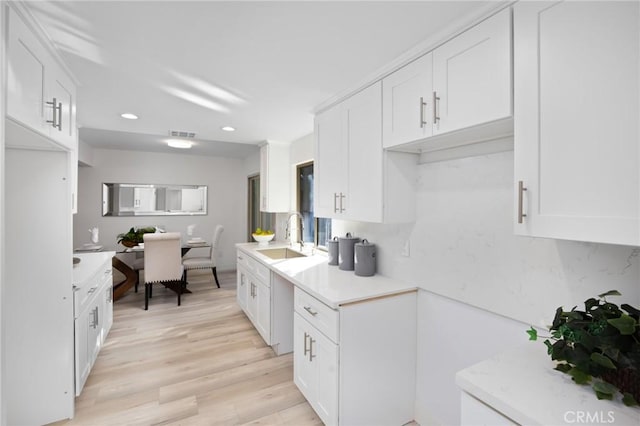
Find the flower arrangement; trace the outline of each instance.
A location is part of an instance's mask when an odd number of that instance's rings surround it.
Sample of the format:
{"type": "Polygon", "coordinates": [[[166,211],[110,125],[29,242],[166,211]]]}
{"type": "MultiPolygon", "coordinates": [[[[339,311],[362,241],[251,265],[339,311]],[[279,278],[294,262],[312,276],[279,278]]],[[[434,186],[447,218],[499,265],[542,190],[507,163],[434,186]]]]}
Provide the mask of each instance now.
{"type": "Polygon", "coordinates": [[[144,227],[136,229],[137,228],[132,227],[128,232],[124,233],[118,234],[117,239],[117,243],[120,243],[126,247],[134,247],[143,242],[143,234],[148,233],[152,233],[156,232],[156,227],[144,227]]]}
{"type": "MultiPolygon", "coordinates": [[[[585,310],[579,310],[575,307],[569,311],[564,311],[562,307],[557,308],[553,322],[550,328],[551,334],[544,341],[551,359],[559,362],[555,369],[570,375],[575,383],[580,384],[590,383],[598,399],[612,399],[619,391],[622,395],[622,400],[625,405],[636,406],[640,400],[640,310],[627,304],[617,305],[606,300],[608,296],[620,296],[618,290],[612,290],[585,301],[585,310]]],[[[537,330],[532,327],[527,331],[531,340],[538,340],[537,330]]]]}

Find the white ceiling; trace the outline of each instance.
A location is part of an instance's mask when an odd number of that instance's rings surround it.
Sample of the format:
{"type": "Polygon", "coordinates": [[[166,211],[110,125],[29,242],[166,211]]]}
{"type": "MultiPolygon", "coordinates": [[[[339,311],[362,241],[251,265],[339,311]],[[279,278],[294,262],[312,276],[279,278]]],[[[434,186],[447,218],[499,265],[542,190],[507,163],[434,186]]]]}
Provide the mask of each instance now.
{"type": "Polygon", "coordinates": [[[176,152],[165,145],[169,130],[196,132],[195,146],[191,153],[205,155],[244,156],[263,140],[290,142],[313,132],[313,109],[329,98],[358,84],[366,77],[462,16],[486,6],[487,1],[376,1],[302,2],[196,1],[31,1],[26,5],[60,51],[61,56],[78,81],[78,122],[81,140],[97,147],[151,151],[176,152]],[[125,120],[119,116],[125,112],[137,113],[139,120],[125,120]],[[236,127],[235,133],[224,132],[220,128],[227,125],[236,127]]]}

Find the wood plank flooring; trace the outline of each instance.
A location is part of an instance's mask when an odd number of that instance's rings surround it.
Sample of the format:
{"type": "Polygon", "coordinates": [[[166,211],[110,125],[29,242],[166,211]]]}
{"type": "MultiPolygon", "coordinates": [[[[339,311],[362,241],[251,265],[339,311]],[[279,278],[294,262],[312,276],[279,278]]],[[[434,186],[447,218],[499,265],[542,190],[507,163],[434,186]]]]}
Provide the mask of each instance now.
{"type": "Polygon", "coordinates": [[[236,303],[236,272],[219,272],[221,288],[215,286],[211,272],[203,270],[189,272],[189,289],[194,293],[182,295],[182,306],[178,307],[176,294],[161,287],[155,287],[148,311],[144,311],[144,289],[138,293],[131,291],[114,304],[114,324],[80,396],[76,400],[75,419],[55,423],[64,425],[323,425],[293,382],[293,363],[291,354],[277,357],[262,339],[236,303]]]}

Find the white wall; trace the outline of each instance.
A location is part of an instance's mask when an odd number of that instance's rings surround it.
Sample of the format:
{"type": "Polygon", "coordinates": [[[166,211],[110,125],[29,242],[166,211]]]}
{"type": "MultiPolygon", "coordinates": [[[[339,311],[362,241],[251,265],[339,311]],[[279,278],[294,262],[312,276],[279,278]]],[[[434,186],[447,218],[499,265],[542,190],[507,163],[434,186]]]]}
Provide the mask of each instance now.
{"type": "MultiPolygon", "coordinates": [[[[78,212],[74,218],[74,247],[79,247],[84,243],[90,242],[88,229],[97,226],[100,231],[100,243],[107,249],[122,249],[121,245],[116,245],[116,236],[134,226],[161,225],[169,231],[181,231],[186,238],[187,225],[196,224],[194,235],[211,240],[216,224],[222,224],[225,228],[221,241],[218,266],[220,270],[235,269],[235,243],[246,241],[247,205],[247,188],[244,159],[156,153],[94,149],[93,167],[80,167],[78,178],[78,212]],[[176,184],[195,184],[208,186],[208,214],[203,216],[151,216],[129,217],[101,217],[101,185],[105,182],[176,184]]],[[[204,254],[193,248],[191,254],[195,255],[204,254]]]]}
{"type": "MultiPolygon", "coordinates": [[[[5,337],[2,304],[4,293],[4,280],[5,269],[4,252],[5,241],[4,237],[5,233],[4,228],[5,217],[4,210],[4,177],[5,163],[4,154],[5,150],[4,133],[5,101],[6,99],[5,80],[5,32],[3,29],[0,33],[0,425],[6,425],[6,419],[5,401],[3,389],[5,362],[5,337]]],[[[5,23],[4,16],[5,11],[4,4],[0,4],[0,22],[5,23]]]]}
{"type": "MultiPolygon", "coordinates": [[[[416,223],[401,225],[388,225],[333,221],[334,236],[349,231],[378,245],[378,271],[385,275],[414,283],[424,289],[419,295],[418,354],[416,420],[421,424],[459,424],[459,395],[453,379],[456,371],[511,346],[527,342],[525,331],[529,324],[546,327],[551,321],[556,308],[561,305],[570,308],[597,294],[612,289],[621,291],[623,296],[614,300],[640,306],[640,248],[513,236],[513,151],[494,154],[419,165],[416,223]],[[407,239],[410,244],[410,257],[402,257],[399,252],[407,239]]],[[[547,350],[538,343],[538,350],[547,350]]]]}

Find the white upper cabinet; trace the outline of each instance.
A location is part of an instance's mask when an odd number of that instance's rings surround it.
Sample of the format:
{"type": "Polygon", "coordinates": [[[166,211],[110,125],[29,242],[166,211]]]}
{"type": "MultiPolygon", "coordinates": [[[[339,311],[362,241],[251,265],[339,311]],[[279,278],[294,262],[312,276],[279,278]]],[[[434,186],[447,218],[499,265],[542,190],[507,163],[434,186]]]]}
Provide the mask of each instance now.
{"type": "Polygon", "coordinates": [[[383,216],[382,208],[383,204],[383,165],[382,160],[383,154],[381,136],[381,83],[376,83],[345,101],[343,107],[345,127],[345,144],[348,150],[347,182],[348,186],[347,193],[340,201],[340,206],[345,218],[355,220],[370,222],[382,222],[383,216]]]}
{"type": "MultiPolygon", "coordinates": [[[[76,88],[73,81],[56,61],[51,53],[34,32],[12,7],[8,7],[8,13],[7,84],[7,116],[23,126],[55,142],[59,146],[68,150],[74,149],[77,140],[76,113],[76,88]]],[[[22,146],[26,144],[38,145],[37,139],[29,138],[7,138],[7,146],[22,146]]]]}
{"type": "Polygon", "coordinates": [[[411,154],[384,152],[382,148],[382,83],[377,82],[359,92],[337,105],[316,116],[316,145],[314,195],[314,212],[317,217],[321,217],[379,223],[384,222],[408,222],[414,220],[415,214],[413,191],[415,184],[415,176],[417,157],[411,154]]]}
{"type": "Polygon", "coordinates": [[[341,195],[346,194],[347,190],[346,184],[347,180],[347,148],[343,140],[343,106],[339,104],[315,116],[315,131],[314,188],[314,216],[328,218],[335,217],[341,213],[340,209],[341,195]]]}
{"type": "Polygon", "coordinates": [[[383,79],[383,144],[385,148],[425,138],[433,135],[433,53],[428,53],[400,69],[383,79]]]}
{"type": "Polygon", "coordinates": [[[638,2],[521,2],[514,7],[515,95],[515,233],[523,235],[627,245],[640,245],[640,141],[639,137],[640,19],[638,2]]]}
{"type": "Polygon", "coordinates": [[[433,85],[435,108],[433,115],[435,122],[433,133],[440,134],[512,116],[511,19],[511,9],[505,9],[437,48],[433,53],[433,85]]]}
{"type": "Polygon", "coordinates": [[[512,134],[512,18],[510,9],[506,9],[480,23],[407,65],[399,69],[383,79],[383,147],[401,151],[418,152],[446,148],[500,137],[512,134]],[[461,134],[462,129],[470,129],[461,134]]]}
{"type": "Polygon", "coordinates": [[[291,178],[289,161],[290,157],[289,152],[290,148],[288,144],[283,144],[269,141],[261,146],[260,153],[260,211],[267,212],[286,212],[290,210],[290,198],[289,183],[291,178]]]}

